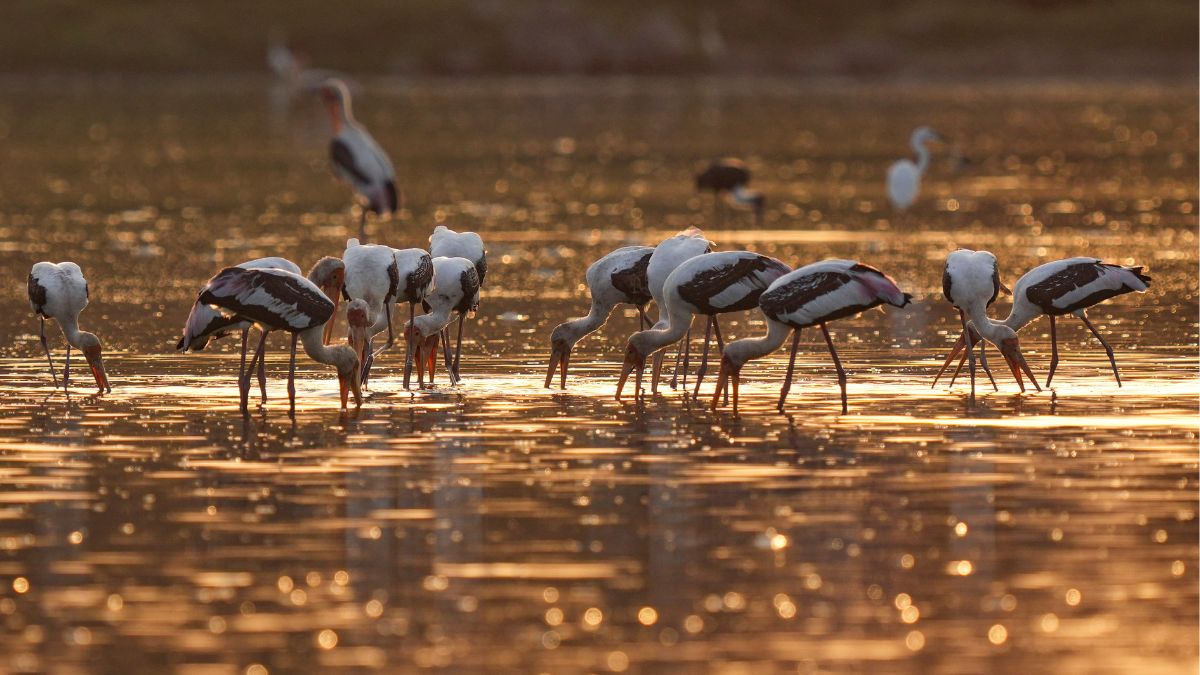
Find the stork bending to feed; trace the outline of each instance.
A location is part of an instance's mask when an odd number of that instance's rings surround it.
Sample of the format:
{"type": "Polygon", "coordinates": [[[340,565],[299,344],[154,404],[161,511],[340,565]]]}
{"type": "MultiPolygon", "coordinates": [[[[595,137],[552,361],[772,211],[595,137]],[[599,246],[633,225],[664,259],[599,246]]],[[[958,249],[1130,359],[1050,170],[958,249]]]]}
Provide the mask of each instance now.
{"type": "MultiPolygon", "coordinates": [[[[701,230],[695,227],[691,227],[661,242],[656,246],[647,266],[646,274],[650,293],[655,302],[659,317],[653,328],[662,330],[667,324],[667,315],[665,309],[665,287],[667,277],[684,262],[697,256],[712,252],[712,242],[708,241],[701,230]]],[[[676,388],[682,364],[683,384],[686,389],[686,375],[689,364],[691,327],[690,322],[683,342],[677,353],[676,362],[670,385],[672,389],[676,388]]],[[[654,354],[652,369],[651,393],[656,395],[666,350],[660,350],[654,354]]],[[[716,322],[716,317],[710,317],[709,322],[716,322]]]]}
{"type": "Polygon", "coordinates": [[[818,325],[823,334],[835,367],[841,392],[842,414],[848,413],[846,376],[827,326],[828,322],[851,316],[884,304],[903,308],[911,302],[912,296],[900,290],[892,279],[877,269],[854,261],[830,259],[802,267],[775,280],[759,299],[758,305],[767,321],[767,334],[762,337],[740,339],[730,343],[724,348],[712,409],[717,410],[721,394],[731,385],[734,413],[738,410],[740,371],[747,361],[767,355],[781,346],[790,332],[793,336],[789,363],[777,407],[782,414],[794,374],[796,354],[802,329],[818,325]]]}
{"type": "Polygon", "coordinates": [[[655,249],[647,246],[628,246],[614,250],[589,266],[585,278],[591,297],[590,311],[586,316],[570,320],[555,327],[551,336],[551,353],[544,386],[550,388],[556,368],[560,370],[560,388],[565,389],[570,355],[576,343],[605,324],[613,309],[619,304],[632,304],[639,312],[639,330],[643,330],[650,325],[645,313],[645,306],[652,300],[647,279],[647,269],[655,249]]]}
{"type": "Polygon", "coordinates": [[[94,377],[99,393],[112,392],[103,363],[100,340],[94,333],[78,330],[79,315],[88,303],[90,294],[88,285],[79,266],[73,262],[52,263],[47,261],[34,264],[28,277],[28,296],[31,308],[38,315],[40,322],[39,338],[48,362],[55,388],[59,387],[58,380],[45,333],[45,320],[50,317],[57,322],[67,341],[66,358],[62,384],[64,392],[68,392],[71,348],[76,347],[82,351],[94,377]]]}
{"type": "MultiPolygon", "coordinates": [[[[334,318],[335,303],[310,279],[280,269],[247,269],[231,267],[223,270],[211,279],[199,295],[197,306],[208,305],[253,322],[263,332],[254,356],[242,382],[242,413],[248,413],[246,402],[250,374],[258,360],[262,359],[267,331],[282,330],[292,334],[288,384],[289,414],[295,413],[295,367],[297,343],[302,342],[306,353],[315,361],[334,366],[338,372],[341,408],[346,410],[348,394],[352,392],[357,406],[362,404],[360,362],[354,350],[347,345],[327,346],[322,339],[326,324],[334,318]]],[[[203,314],[194,312],[189,318],[187,333],[198,333],[203,314]]],[[[315,275],[319,267],[332,259],[326,258],[319,262],[310,273],[310,277],[315,275]]],[[[362,304],[347,309],[361,310],[362,304]]]]}
{"type": "MultiPolygon", "coordinates": [[[[462,258],[471,261],[476,270],[479,288],[484,285],[488,268],[484,244],[480,236],[474,232],[457,232],[439,224],[430,237],[430,253],[433,257],[462,258]]],[[[460,313],[452,367],[455,379],[461,379],[459,367],[460,361],[465,313],[460,313]]],[[[447,331],[441,338],[448,344],[449,336],[447,331]]]]}
{"type": "MultiPolygon", "coordinates": [[[[642,375],[646,358],[683,337],[695,315],[713,317],[718,314],[752,309],[758,306],[759,296],[774,281],[790,271],[787,265],[776,259],[750,252],[733,251],[704,254],[685,261],[666,278],[664,311],[668,314],[665,327],[638,332],[629,338],[616,395],[618,401],[630,373],[636,370],[635,398],[640,397],[642,375]]],[[[724,348],[718,324],[712,320],[706,333],[701,365],[697,377],[694,397],[698,395],[707,366],[709,343],[715,328],[719,350],[724,348]]]]}
{"type": "MultiPolygon", "coordinates": [[[[1113,350],[1087,316],[1087,309],[1111,298],[1131,292],[1146,292],[1152,279],[1142,273],[1143,267],[1128,267],[1106,263],[1096,258],[1078,257],[1045,263],[1029,271],[1018,280],[1013,289],[1014,303],[1008,316],[1002,321],[993,321],[979,308],[970,319],[968,326],[973,326],[982,336],[995,344],[1009,339],[1016,350],[1016,332],[1038,317],[1049,316],[1052,354],[1046,386],[1050,386],[1059,361],[1055,318],[1067,315],[1077,316],[1104,347],[1118,386],[1121,382],[1113,350]]],[[[1021,358],[1020,362],[1036,388],[1041,390],[1021,358]]],[[[958,354],[952,351],[950,359],[958,354]]]]}
{"type": "Polygon", "coordinates": [[[427,313],[411,319],[405,326],[404,332],[408,345],[404,377],[404,387],[409,388],[413,358],[417,362],[419,387],[424,388],[424,371],[428,370],[432,386],[438,341],[442,338],[445,363],[451,386],[459,381],[445,334],[445,329],[453,319],[453,313],[457,312],[460,316],[474,312],[479,302],[479,279],[475,264],[470,260],[459,257],[435,257],[432,261],[434,278],[432,291],[427,295],[425,301],[429,308],[427,313]]]}
{"type": "MultiPolygon", "coordinates": [[[[958,310],[963,330],[951,352],[958,353],[967,334],[966,328],[969,316],[986,315],[986,308],[994,302],[1001,291],[1011,295],[1011,290],[1001,283],[996,257],[990,252],[959,249],[948,255],[944,268],[943,279],[943,295],[958,310]]],[[[974,397],[976,373],[973,349],[977,342],[980,347],[980,361],[994,389],[998,389],[987,362],[985,352],[985,343],[976,331],[972,329],[970,336],[972,350],[962,356],[969,358],[970,368],[971,396],[974,397]]],[[[953,358],[948,358],[933,381],[934,387],[953,358]]]]}
{"type": "MultiPolygon", "coordinates": [[[[203,350],[211,340],[215,340],[237,331],[241,332],[241,353],[238,379],[243,408],[248,407],[248,400],[250,373],[246,371],[249,329],[256,323],[240,315],[216,308],[198,300],[193,305],[176,349],[185,352],[203,350]]],[[[335,313],[340,300],[345,268],[339,258],[325,257],[312,267],[308,278],[334,301],[335,313]]],[[[236,266],[243,269],[279,269],[299,275],[301,269],[294,263],[282,257],[265,257],[242,263],[236,266]]],[[[257,372],[262,405],[267,403],[265,359],[257,359],[257,372]]],[[[331,320],[325,327],[323,338],[325,345],[330,341],[333,324],[331,320]]]]}
{"type": "Polygon", "coordinates": [[[380,353],[394,344],[394,329],[392,319],[392,305],[401,302],[408,302],[410,311],[410,320],[414,317],[416,303],[421,302],[428,291],[433,277],[432,257],[426,252],[415,248],[399,250],[383,245],[360,244],[358,239],[350,238],[342,257],[346,266],[344,292],[349,299],[362,299],[368,307],[367,326],[349,332],[351,346],[357,351],[363,367],[362,382],[366,384],[373,361],[380,353]],[[374,336],[386,330],[387,342],[376,351],[373,347],[374,336]]]}
{"type": "Polygon", "coordinates": [[[366,129],[355,118],[352,111],[351,96],[346,84],[338,79],[328,79],[319,87],[318,92],[330,115],[334,136],[330,143],[330,160],[334,174],[350,186],[365,203],[360,213],[359,238],[366,242],[366,219],[369,211],[383,217],[396,212],[401,205],[395,184],[395,171],[391,160],[366,129]]]}

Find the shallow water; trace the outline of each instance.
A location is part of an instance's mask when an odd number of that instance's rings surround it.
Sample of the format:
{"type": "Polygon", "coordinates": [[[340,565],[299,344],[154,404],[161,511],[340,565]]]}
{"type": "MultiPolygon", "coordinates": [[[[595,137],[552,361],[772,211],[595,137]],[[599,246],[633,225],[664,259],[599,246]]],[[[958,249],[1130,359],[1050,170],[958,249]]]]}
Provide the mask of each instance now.
{"type": "MultiPolygon", "coordinates": [[[[1197,666],[1196,383],[1196,106],[1194,90],[1147,86],[860,87],[623,80],[373,84],[358,113],[394,156],[409,208],[398,221],[371,227],[375,238],[397,246],[421,245],[435,221],[484,234],[491,264],[480,317],[469,324],[462,386],[411,394],[399,385],[400,349],[381,358],[368,402],[358,413],[339,415],[331,374],[301,358],[297,419],[286,417],[283,338],[272,339],[269,405],[246,421],[237,411],[235,343],[203,356],[171,352],[195,291],[219,266],[270,253],[310,262],[340,251],[351,219],[344,190],[326,174],[320,115],[254,82],[16,87],[22,97],[0,106],[0,257],[4,262],[0,364],[0,670],[237,673],[435,668],[450,672],[1194,672],[1197,666]],[[607,249],[653,241],[696,223],[722,248],[755,248],[795,265],[837,255],[884,268],[917,300],[906,310],[875,311],[831,326],[849,377],[850,414],[843,416],[823,339],[805,334],[786,416],[774,413],[785,353],[745,367],[739,417],[668,390],[640,405],[611,399],[624,339],[638,319],[625,311],[578,347],[567,392],[541,388],[550,327],[587,309],[582,269],[607,249]],[[1103,353],[1078,321],[1061,322],[1064,354],[1052,392],[1020,394],[1005,372],[971,404],[963,387],[928,386],[956,331],[940,290],[941,260],[957,245],[997,251],[1007,282],[1041,261],[1080,254],[1148,266],[1152,291],[1111,301],[1090,314],[1116,349],[1125,387],[1116,388],[1103,353]],[[76,259],[88,275],[93,300],[81,323],[104,338],[114,393],[97,398],[78,368],[71,397],[52,391],[23,293],[27,266],[39,259],[76,259]],[[897,219],[882,202],[882,173],[916,123],[930,123],[957,141],[967,164],[936,159],[917,209],[897,219]],[[748,157],[770,205],[762,228],[691,193],[693,164],[722,153],[748,157]]],[[[1048,354],[1044,320],[1021,335],[1033,369],[1044,378],[1048,354]]],[[[763,330],[748,313],[721,321],[735,338],[763,330]]]]}

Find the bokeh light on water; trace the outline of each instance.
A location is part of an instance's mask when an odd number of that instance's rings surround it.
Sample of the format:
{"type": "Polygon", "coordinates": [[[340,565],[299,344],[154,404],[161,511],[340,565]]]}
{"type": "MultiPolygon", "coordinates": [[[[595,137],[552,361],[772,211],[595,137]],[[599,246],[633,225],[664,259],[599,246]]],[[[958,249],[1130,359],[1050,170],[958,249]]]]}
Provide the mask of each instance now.
{"type": "MultiPolygon", "coordinates": [[[[0,110],[7,162],[0,169],[0,257],[4,263],[0,430],[0,669],[265,673],[386,666],[522,672],[934,672],[1131,671],[1194,672],[1196,647],[1196,99],[1167,87],[796,87],[782,82],[532,81],[373,87],[357,110],[395,159],[409,210],[374,233],[392,246],[421,246],[436,222],[483,233],[492,263],[479,321],[469,324],[463,386],[409,396],[399,385],[399,350],[381,358],[369,403],[357,415],[338,416],[334,379],[303,361],[297,420],[285,417],[282,339],[271,340],[271,400],[265,416],[237,414],[234,343],[211,354],[177,357],[172,348],[197,287],[219,266],[273,253],[303,264],[343,249],[348,195],[326,175],[322,119],[306,101],[282,106],[256,82],[83,89],[30,88],[0,110]],[[673,391],[640,407],[611,400],[624,337],[637,323],[632,312],[616,313],[605,330],[580,344],[567,393],[541,389],[550,327],[587,309],[582,270],[599,255],[625,243],[650,243],[695,223],[723,248],[754,248],[796,265],[832,256],[860,259],[885,269],[918,299],[907,311],[872,312],[831,327],[850,374],[850,416],[839,416],[835,380],[818,334],[804,337],[787,417],[772,413],[785,363],[781,353],[745,368],[741,418],[683,402],[673,391]],[[955,318],[940,296],[941,260],[957,245],[995,250],[1007,282],[1041,261],[1078,254],[1149,266],[1152,291],[1103,304],[1090,314],[1114,344],[1126,386],[1116,389],[1102,352],[1077,322],[1067,321],[1055,393],[1019,396],[1007,374],[971,408],[962,389],[928,388],[937,358],[953,341],[955,318]],[[93,289],[82,323],[106,341],[113,395],[52,395],[22,292],[27,266],[42,258],[80,261],[93,289]],[[937,158],[917,209],[897,219],[883,203],[882,173],[918,122],[947,134],[967,163],[937,158]],[[770,204],[761,230],[739,211],[718,217],[690,185],[695,162],[725,153],[747,157],[770,204]]],[[[1049,355],[1044,321],[1021,339],[1042,378],[1049,355]]],[[[722,322],[735,337],[763,330],[749,313],[722,322]]]]}

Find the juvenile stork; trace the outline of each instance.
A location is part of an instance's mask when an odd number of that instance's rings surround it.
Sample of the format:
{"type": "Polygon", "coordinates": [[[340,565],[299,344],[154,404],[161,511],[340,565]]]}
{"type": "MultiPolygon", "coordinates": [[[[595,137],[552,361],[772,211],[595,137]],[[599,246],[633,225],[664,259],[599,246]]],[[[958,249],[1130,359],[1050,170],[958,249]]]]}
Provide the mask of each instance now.
{"type": "Polygon", "coordinates": [[[394,344],[394,328],[392,318],[392,305],[402,301],[410,304],[410,320],[414,313],[415,304],[423,300],[432,280],[432,260],[429,254],[419,248],[398,250],[382,245],[360,244],[358,239],[350,238],[342,257],[347,267],[344,290],[348,299],[363,300],[367,306],[367,325],[350,331],[350,344],[358,353],[363,367],[362,380],[365,385],[375,357],[394,344]],[[387,341],[377,352],[373,348],[374,337],[386,329],[387,341]]]}
{"type": "MultiPolygon", "coordinates": [[[[1029,271],[1019,279],[1013,289],[1014,303],[1009,315],[1001,322],[992,321],[981,311],[970,317],[969,325],[973,325],[983,337],[996,344],[998,340],[1011,339],[1015,342],[1015,332],[1042,315],[1049,316],[1052,354],[1046,386],[1049,387],[1059,360],[1056,330],[1056,317],[1074,315],[1082,321],[1105,349],[1117,384],[1121,384],[1113,350],[1087,316],[1087,309],[1108,299],[1131,292],[1146,292],[1152,279],[1142,273],[1143,267],[1128,267],[1106,263],[1097,258],[1079,257],[1045,263],[1029,271]]],[[[1032,381],[1034,376],[1026,371],[1032,381]]]]}
{"type": "MultiPolygon", "coordinates": [[[[699,228],[691,227],[663,241],[656,246],[648,264],[646,272],[649,290],[657,308],[658,319],[653,327],[658,330],[667,326],[667,315],[665,309],[665,287],[667,277],[685,261],[700,255],[712,252],[712,244],[699,228]]],[[[690,323],[678,354],[670,385],[672,389],[676,388],[680,371],[680,361],[682,361],[683,383],[686,389],[686,372],[689,365],[691,328],[690,323]]],[[[660,350],[653,355],[651,393],[656,394],[666,350],[660,350]]]]}
{"type": "MultiPolygon", "coordinates": [[[[615,396],[618,401],[630,373],[636,370],[635,398],[640,396],[642,375],[646,358],[668,345],[677,342],[683,337],[695,315],[713,317],[719,314],[757,308],[760,294],[774,281],[790,271],[787,265],[776,259],[750,252],[735,251],[704,254],[684,261],[665,281],[665,304],[663,308],[667,315],[666,327],[638,332],[630,337],[615,396]]],[[[695,393],[697,397],[706,370],[710,339],[715,329],[719,350],[724,348],[718,324],[711,320],[706,335],[701,364],[697,377],[695,393]]]]}
{"type": "Polygon", "coordinates": [[[930,161],[930,153],[925,144],[932,141],[941,141],[942,137],[934,130],[924,125],[914,130],[910,138],[910,145],[917,158],[916,162],[906,158],[894,162],[888,169],[886,183],[888,197],[894,209],[901,211],[908,209],[915,201],[919,192],[921,179],[928,168],[930,161]]]}
{"type": "Polygon", "coordinates": [[[759,192],[748,187],[751,174],[744,161],[733,158],[723,158],[714,161],[705,169],[695,176],[696,191],[711,191],[718,203],[722,193],[727,193],[736,205],[750,208],[754,211],[757,224],[761,224],[766,198],[759,192]]]}
{"type": "MultiPolygon", "coordinates": [[[[292,334],[288,384],[289,414],[295,414],[295,386],[294,381],[297,343],[302,342],[306,353],[315,361],[335,366],[339,378],[341,409],[346,410],[348,394],[352,392],[357,406],[361,406],[360,363],[353,349],[347,345],[327,346],[323,340],[325,324],[333,319],[335,305],[315,283],[294,273],[277,269],[247,269],[232,267],[223,270],[211,279],[199,295],[198,304],[212,306],[251,321],[264,332],[242,383],[242,413],[248,414],[246,400],[249,387],[249,372],[253,371],[256,361],[263,359],[266,331],[283,330],[292,334]]],[[[189,317],[188,333],[199,333],[200,326],[192,326],[193,317],[189,317]]]]}
{"type": "MultiPolygon", "coordinates": [[[[183,333],[176,345],[176,349],[183,352],[203,350],[211,340],[215,340],[235,332],[241,331],[241,352],[238,381],[240,386],[244,379],[249,383],[250,373],[245,373],[249,331],[255,322],[242,316],[220,310],[197,300],[190,311],[183,333]]],[[[344,267],[341,260],[333,257],[324,257],[312,269],[308,278],[334,301],[335,312],[340,300],[344,276],[344,267]]],[[[237,267],[245,269],[279,269],[300,275],[300,268],[294,263],[282,257],[265,257],[241,263],[237,267]]],[[[262,405],[267,402],[265,359],[258,359],[257,373],[262,405]]],[[[333,321],[327,324],[323,341],[328,344],[333,321]]],[[[248,384],[243,395],[243,406],[248,398],[248,384]]]]}
{"type": "Polygon", "coordinates": [[[395,171],[391,160],[366,129],[354,117],[351,104],[351,96],[345,83],[333,77],[325,82],[318,89],[321,100],[329,112],[334,136],[330,144],[330,156],[332,169],[336,176],[351,186],[365,205],[360,211],[359,238],[366,242],[366,220],[368,211],[384,217],[399,210],[400,201],[395,184],[395,171]]]}
{"type": "Polygon", "coordinates": [[[892,279],[877,269],[854,261],[830,259],[802,267],[775,280],[759,299],[758,306],[766,318],[767,334],[761,337],[736,340],[725,347],[712,406],[715,412],[722,393],[732,383],[733,409],[737,414],[741,368],[747,361],[767,355],[780,347],[789,334],[793,335],[790,359],[777,407],[782,414],[794,374],[796,354],[802,329],[819,325],[836,369],[841,392],[842,414],[848,412],[846,376],[827,326],[828,322],[855,315],[882,304],[905,308],[913,296],[900,290],[892,279]]]}
{"type": "MultiPolygon", "coordinates": [[[[474,232],[457,232],[439,224],[430,237],[430,253],[434,258],[443,257],[460,257],[471,261],[475,267],[480,288],[484,285],[488,268],[485,247],[480,235],[474,232]]],[[[459,369],[465,314],[460,313],[452,367],[455,379],[460,379],[459,369]]],[[[448,345],[449,337],[448,332],[441,337],[448,345]]]]}
{"type": "Polygon", "coordinates": [[[557,367],[560,371],[560,388],[565,389],[570,355],[576,343],[605,324],[613,309],[620,304],[632,304],[639,312],[639,331],[650,325],[645,313],[645,306],[652,300],[647,277],[647,269],[655,249],[647,246],[629,246],[614,250],[593,263],[587,270],[585,278],[591,297],[591,306],[588,315],[559,324],[552,330],[550,359],[544,386],[550,388],[557,367]]]}
{"type": "Polygon", "coordinates": [[[34,264],[28,277],[28,296],[31,308],[41,321],[39,335],[56,389],[58,380],[45,333],[45,319],[50,318],[57,322],[67,341],[66,358],[62,384],[64,392],[68,391],[71,348],[76,347],[82,351],[95,379],[99,393],[112,392],[103,363],[100,340],[94,333],[78,330],[79,315],[89,302],[89,289],[80,267],[73,262],[52,263],[48,261],[34,264]]]}
{"type": "MultiPolygon", "coordinates": [[[[404,387],[409,388],[413,358],[417,362],[419,386],[424,388],[424,371],[428,369],[432,386],[437,346],[440,338],[444,338],[446,328],[453,319],[453,313],[457,312],[460,316],[474,312],[479,304],[479,279],[475,264],[466,258],[456,257],[434,257],[432,261],[434,278],[432,291],[426,296],[425,301],[429,308],[427,313],[411,319],[405,326],[404,332],[408,345],[404,377],[404,387]]],[[[444,358],[451,386],[459,381],[450,352],[448,341],[443,339],[444,358]]]]}

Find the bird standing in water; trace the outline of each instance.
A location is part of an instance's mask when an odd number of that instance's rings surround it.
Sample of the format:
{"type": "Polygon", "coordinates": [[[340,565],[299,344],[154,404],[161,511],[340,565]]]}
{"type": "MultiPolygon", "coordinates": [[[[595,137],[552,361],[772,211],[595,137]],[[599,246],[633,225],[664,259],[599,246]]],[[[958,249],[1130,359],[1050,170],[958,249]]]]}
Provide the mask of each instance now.
{"type": "Polygon", "coordinates": [[[696,175],[695,182],[697,191],[711,191],[715,197],[714,209],[718,208],[721,195],[727,193],[735,205],[753,209],[756,224],[761,225],[766,198],[759,192],[748,187],[750,173],[745,163],[740,160],[732,158],[722,158],[714,161],[703,171],[696,175]]]}
{"type": "Polygon", "coordinates": [[[802,267],[778,278],[760,296],[758,304],[767,321],[768,333],[762,337],[736,340],[725,347],[713,400],[713,410],[717,408],[722,393],[732,383],[733,408],[736,415],[738,406],[740,370],[747,361],[767,355],[780,347],[789,333],[793,334],[790,359],[777,409],[782,413],[794,374],[795,361],[801,330],[813,326],[820,326],[836,369],[841,392],[842,414],[848,412],[846,376],[826,324],[831,321],[854,315],[883,304],[904,307],[911,302],[911,295],[903,292],[891,278],[874,268],[854,261],[830,259],[802,267]]]}
{"type": "Polygon", "coordinates": [[[40,342],[44,349],[56,389],[58,381],[45,333],[45,320],[50,317],[58,323],[67,341],[66,362],[63,371],[63,391],[68,392],[71,348],[75,347],[82,351],[95,379],[99,393],[111,392],[101,353],[101,343],[95,334],[78,329],[79,315],[89,302],[89,289],[80,267],[74,262],[53,263],[40,261],[33,266],[28,278],[28,296],[31,308],[40,318],[40,342]]]}
{"type": "Polygon", "coordinates": [[[330,143],[330,159],[334,174],[351,186],[365,204],[360,213],[359,239],[366,243],[366,221],[368,212],[374,212],[382,218],[399,210],[400,200],[395,184],[395,171],[391,160],[366,129],[353,116],[350,91],[340,79],[329,79],[319,87],[319,95],[330,116],[334,136],[330,143]]]}

